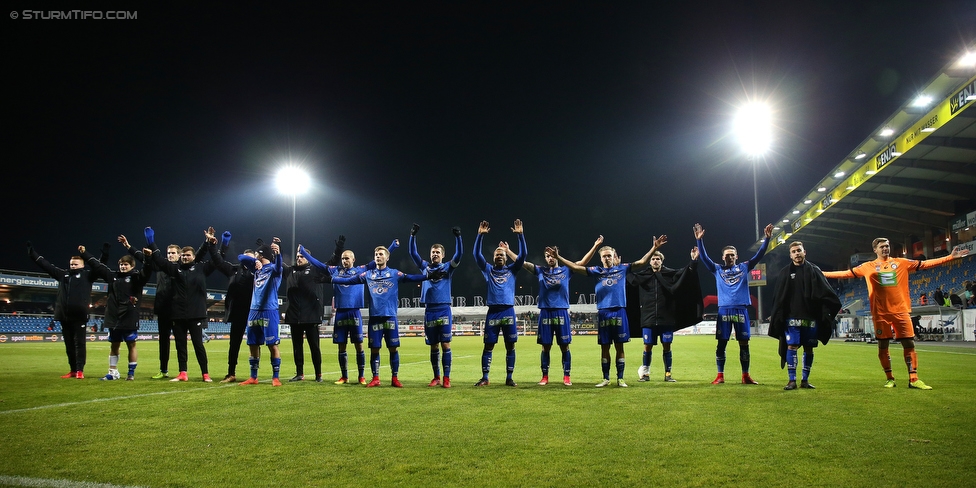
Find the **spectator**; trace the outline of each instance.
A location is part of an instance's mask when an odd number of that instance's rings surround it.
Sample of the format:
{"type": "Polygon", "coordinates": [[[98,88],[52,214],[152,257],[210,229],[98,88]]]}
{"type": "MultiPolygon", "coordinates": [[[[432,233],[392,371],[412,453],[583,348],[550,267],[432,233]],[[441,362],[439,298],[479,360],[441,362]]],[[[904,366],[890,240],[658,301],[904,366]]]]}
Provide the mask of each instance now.
{"type": "Polygon", "coordinates": [[[918,303],[922,306],[928,305],[928,301],[927,294],[925,293],[920,293],[918,303]]]}

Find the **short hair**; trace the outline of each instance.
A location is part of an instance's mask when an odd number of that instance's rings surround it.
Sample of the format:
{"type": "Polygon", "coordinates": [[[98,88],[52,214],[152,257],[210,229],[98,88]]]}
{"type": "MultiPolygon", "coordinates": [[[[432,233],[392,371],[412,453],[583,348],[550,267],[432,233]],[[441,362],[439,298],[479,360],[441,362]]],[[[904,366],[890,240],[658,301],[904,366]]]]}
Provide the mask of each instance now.
{"type": "Polygon", "coordinates": [[[882,242],[889,242],[889,239],[881,237],[877,238],[875,238],[872,243],[872,248],[873,250],[877,248],[882,242]]]}
{"type": "Polygon", "coordinates": [[[378,251],[384,251],[388,257],[390,254],[390,253],[387,247],[383,246],[377,246],[374,250],[374,254],[378,251]]]}
{"type": "Polygon", "coordinates": [[[176,249],[178,253],[179,252],[181,248],[179,245],[173,244],[171,244],[167,246],[167,250],[172,249],[176,249]]]}
{"type": "Polygon", "coordinates": [[[803,245],[802,241],[794,241],[790,243],[789,248],[798,247],[802,247],[803,245]]]}
{"type": "Polygon", "coordinates": [[[76,260],[83,261],[84,263],[84,259],[80,256],[76,255],[74,255],[69,259],[69,263],[72,260],[76,260]]]}
{"type": "Polygon", "coordinates": [[[193,247],[189,246],[185,246],[180,249],[181,254],[182,253],[187,253],[185,252],[195,253],[195,249],[193,247]]]}
{"type": "Polygon", "coordinates": [[[616,252],[614,248],[610,246],[606,245],[604,246],[603,246],[598,250],[598,254],[602,254],[605,250],[608,250],[616,254],[616,252]]]}
{"type": "Polygon", "coordinates": [[[125,262],[131,266],[135,267],[135,259],[130,255],[124,255],[119,259],[119,263],[125,262]]]}
{"type": "Polygon", "coordinates": [[[735,247],[730,245],[729,246],[725,246],[722,250],[722,254],[724,255],[726,251],[731,249],[733,251],[737,253],[737,251],[735,247]]]}
{"type": "Polygon", "coordinates": [[[431,249],[438,248],[442,251],[441,252],[446,254],[446,250],[444,246],[442,244],[436,243],[431,246],[431,249]]]}
{"type": "Polygon", "coordinates": [[[248,248],[243,251],[243,254],[255,254],[255,251],[252,249],[248,248]]]}
{"type": "Polygon", "coordinates": [[[665,257],[660,251],[654,251],[651,256],[652,258],[655,256],[659,256],[662,261],[666,258],[665,257]]]}

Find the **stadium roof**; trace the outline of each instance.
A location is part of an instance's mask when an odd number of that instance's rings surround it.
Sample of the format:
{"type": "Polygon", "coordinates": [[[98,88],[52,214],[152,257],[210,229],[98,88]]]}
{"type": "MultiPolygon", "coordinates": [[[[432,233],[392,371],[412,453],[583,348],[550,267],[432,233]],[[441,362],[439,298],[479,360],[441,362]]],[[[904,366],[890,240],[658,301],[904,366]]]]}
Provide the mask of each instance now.
{"type": "Polygon", "coordinates": [[[950,235],[950,221],[976,209],[976,103],[976,43],[968,47],[968,56],[947,65],[921,90],[915,99],[909,100],[884,122],[781,217],[776,221],[770,250],[796,240],[802,240],[808,248],[816,248],[817,262],[838,264],[847,262],[854,250],[869,251],[872,238],[885,236],[894,244],[911,242],[931,231],[931,236],[950,235]]]}

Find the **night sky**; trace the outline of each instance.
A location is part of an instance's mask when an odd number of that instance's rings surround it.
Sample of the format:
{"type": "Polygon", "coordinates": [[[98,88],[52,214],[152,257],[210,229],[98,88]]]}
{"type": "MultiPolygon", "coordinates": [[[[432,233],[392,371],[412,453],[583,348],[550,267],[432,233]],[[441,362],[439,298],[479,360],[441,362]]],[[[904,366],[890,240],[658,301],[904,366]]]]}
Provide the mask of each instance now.
{"type": "MultiPolygon", "coordinates": [[[[466,250],[454,287],[456,296],[484,295],[484,284],[470,253],[479,221],[491,222],[485,254],[500,240],[516,242],[509,228],[517,217],[524,221],[530,261],[541,262],[544,245],[558,245],[565,256],[577,260],[600,233],[629,262],[646,252],[654,235],[669,234],[666,265],[682,266],[693,243],[692,224],[702,222],[713,259],[727,243],[746,249],[754,243],[752,167],[729,134],[735,108],[749,98],[768,100],[776,109],[775,147],[759,165],[761,223],[773,222],[976,37],[976,2],[775,2],[623,2],[462,2],[116,3],[86,3],[84,8],[137,10],[137,20],[6,19],[7,145],[3,187],[6,214],[0,244],[0,269],[38,271],[24,252],[27,239],[50,260],[63,267],[79,243],[94,248],[122,233],[141,245],[143,226],[154,226],[159,244],[199,245],[206,226],[232,231],[234,253],[277,234],[291,250],[292,199],[277,192],[273,175],[287,161],[304,166],[314,177],[313,191],[297,198],[297,240],[325,259],[337,234],[344,234],[360,265],[371,259],[373,247],[400,238],[405,247],[412,222],[422,225],[418,238],[422,256],[435,241],[454,251],[450,227],[461,226],[466,250]]],[[[77,8],[77,4],[14,3],[10,9],[51,10],[77,8]]],[[[411,273],[417,270],[403,251],[396,251],[390,264],[411,273]]],[[[592,290],[592,280],[576,278],[573,290],[592,290]]],[[[112,262],[123,253],[116,244],[112,262]]]]}

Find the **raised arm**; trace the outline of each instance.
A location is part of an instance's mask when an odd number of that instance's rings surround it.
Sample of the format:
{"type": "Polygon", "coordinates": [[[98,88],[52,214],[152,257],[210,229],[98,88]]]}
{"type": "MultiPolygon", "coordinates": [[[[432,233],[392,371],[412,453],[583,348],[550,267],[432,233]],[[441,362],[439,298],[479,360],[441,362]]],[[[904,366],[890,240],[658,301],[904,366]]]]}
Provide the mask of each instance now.
{"type": "Polygon", "coordinates": [[[408,241],[408,253],[418,268],[422,270],[427,266],[419,254],[415,237],[420,228],[419,224],[414,223],[410,231],[410,235],[408,241]]]}
{"type": "Polygon", "coordinates": [[[38,266],[50,275],[53,279],[60,280],[65,274],[65,270],[53,265],[35,251],[32,245],[31,241],[27,241],[28,254],[31,260],[35,262],[38,266]]]}
{"type": "Polygon", "coordinates": [[[527,251],[527,247],[524,236],[522,223],[520,219],[516,219],[512,230],[517,234],[519,243],[519,251],[514,262],[509,268],[513,273],[524,266],[527,251]]]}
{"type": "Polygon", "coordinates": [[[455,267],[459,266],[463,252],[463,248],[461,235],[461,231],[460,227],[456,226],[452,228],[452,232],[455,237],[455,251],[454,255],[451,260],[451,266],[455,267]]]}
{"type": "Polygon", "coordinates": [[[595,253],[604,240],[603,236],[599,235],[592,247],[580,260],[575,263],[581,266],[586,266],[592,258],[595,253]]]}
{"type": "Polygon", "coordinates": [[[836,271],[824,271],[823,273],[824,277],[834,279],[843,279],[858,278],[858,276],[850,269],[846,270],[836,271]]]}
{"type": "Polygon", "coordinates": [[[335,247],[332,255],[326,264],[330,266],[338,266],[341,262],[341,256],[344,251],[345,235],[339,235],[337,239],[334,241],[335,247]]]}
{"type": "Polygon", "coordinates": [[[704,230],[700,224],[696,223],[693,227],[693,231],[696,239],[696,244],[700,254],[700,260],[705,267],[710,273],[714,273],[718,266],[718,264],[713,262],[708,256],[704,246],[703,240],[704,230]]]}
{"type": "Polygon", "coordinates": [[[546,251],[556,257],[557,261],[566,266],[573,272],[579,274],[586,275],[587,273],[585,267],[574,262],[572,262],[562,257],[558,252],[558,247],[551,246],[546,248],[546,251]]]}
{"type": "Polygon", "coordinates": [[[93,277],[102,279],[107,282],[111,279],[112,272],[104,262],[102,262],[100,258],[95,258],[92,254],[88,252],[85,246],[81,245],[78,248],[79,253],[83,260],[91,266],[93,277]]]}
{"type": "MultiPolygon", "coordinates": [[[[499,245],[506,253],[507,257],[513,261],[517,260],[518,256],[515,252],[511,251],[511,250],[507,242],[501,241],[499,245]]],[[[527,260],[523,264],[523,268],[532,273],[535,273],[535,265],[527,260]]]]}
{"type": "Polygon", "coordinates": [[[768,248],[769,241],[772,234],[772,224],[768,224],[764,230],[764,240],[756,254],[753,258],[749,260],[748,266],[751,270],[762,259],[765,253],[768,248]]]}
{"type": "Polygon", "coordinates": [[[330,272],[327,265],[321,262],[316,259],[301,245],[299,245],[298,252],[309,261],[310,265],[317,269],[326,273],[330,272]]]}
{"type": "Polygon", "coordinates": [[[487,265],[487,263],[483,255],[482,248],[484,236],[488,233],[490,229],[488,221],[482,221],[480,224],[473,248],[473,255],[480,270],[484,270],[487,265]]]}
{"type": "Polygon", "coordinates": [[[667,242],[667,235],[663,235],[654,238],[652,248],[643,256],[638,260],[632,263],[632,267],[642,267],[647,265],[652,254],[656,251],[667,242]]]}

